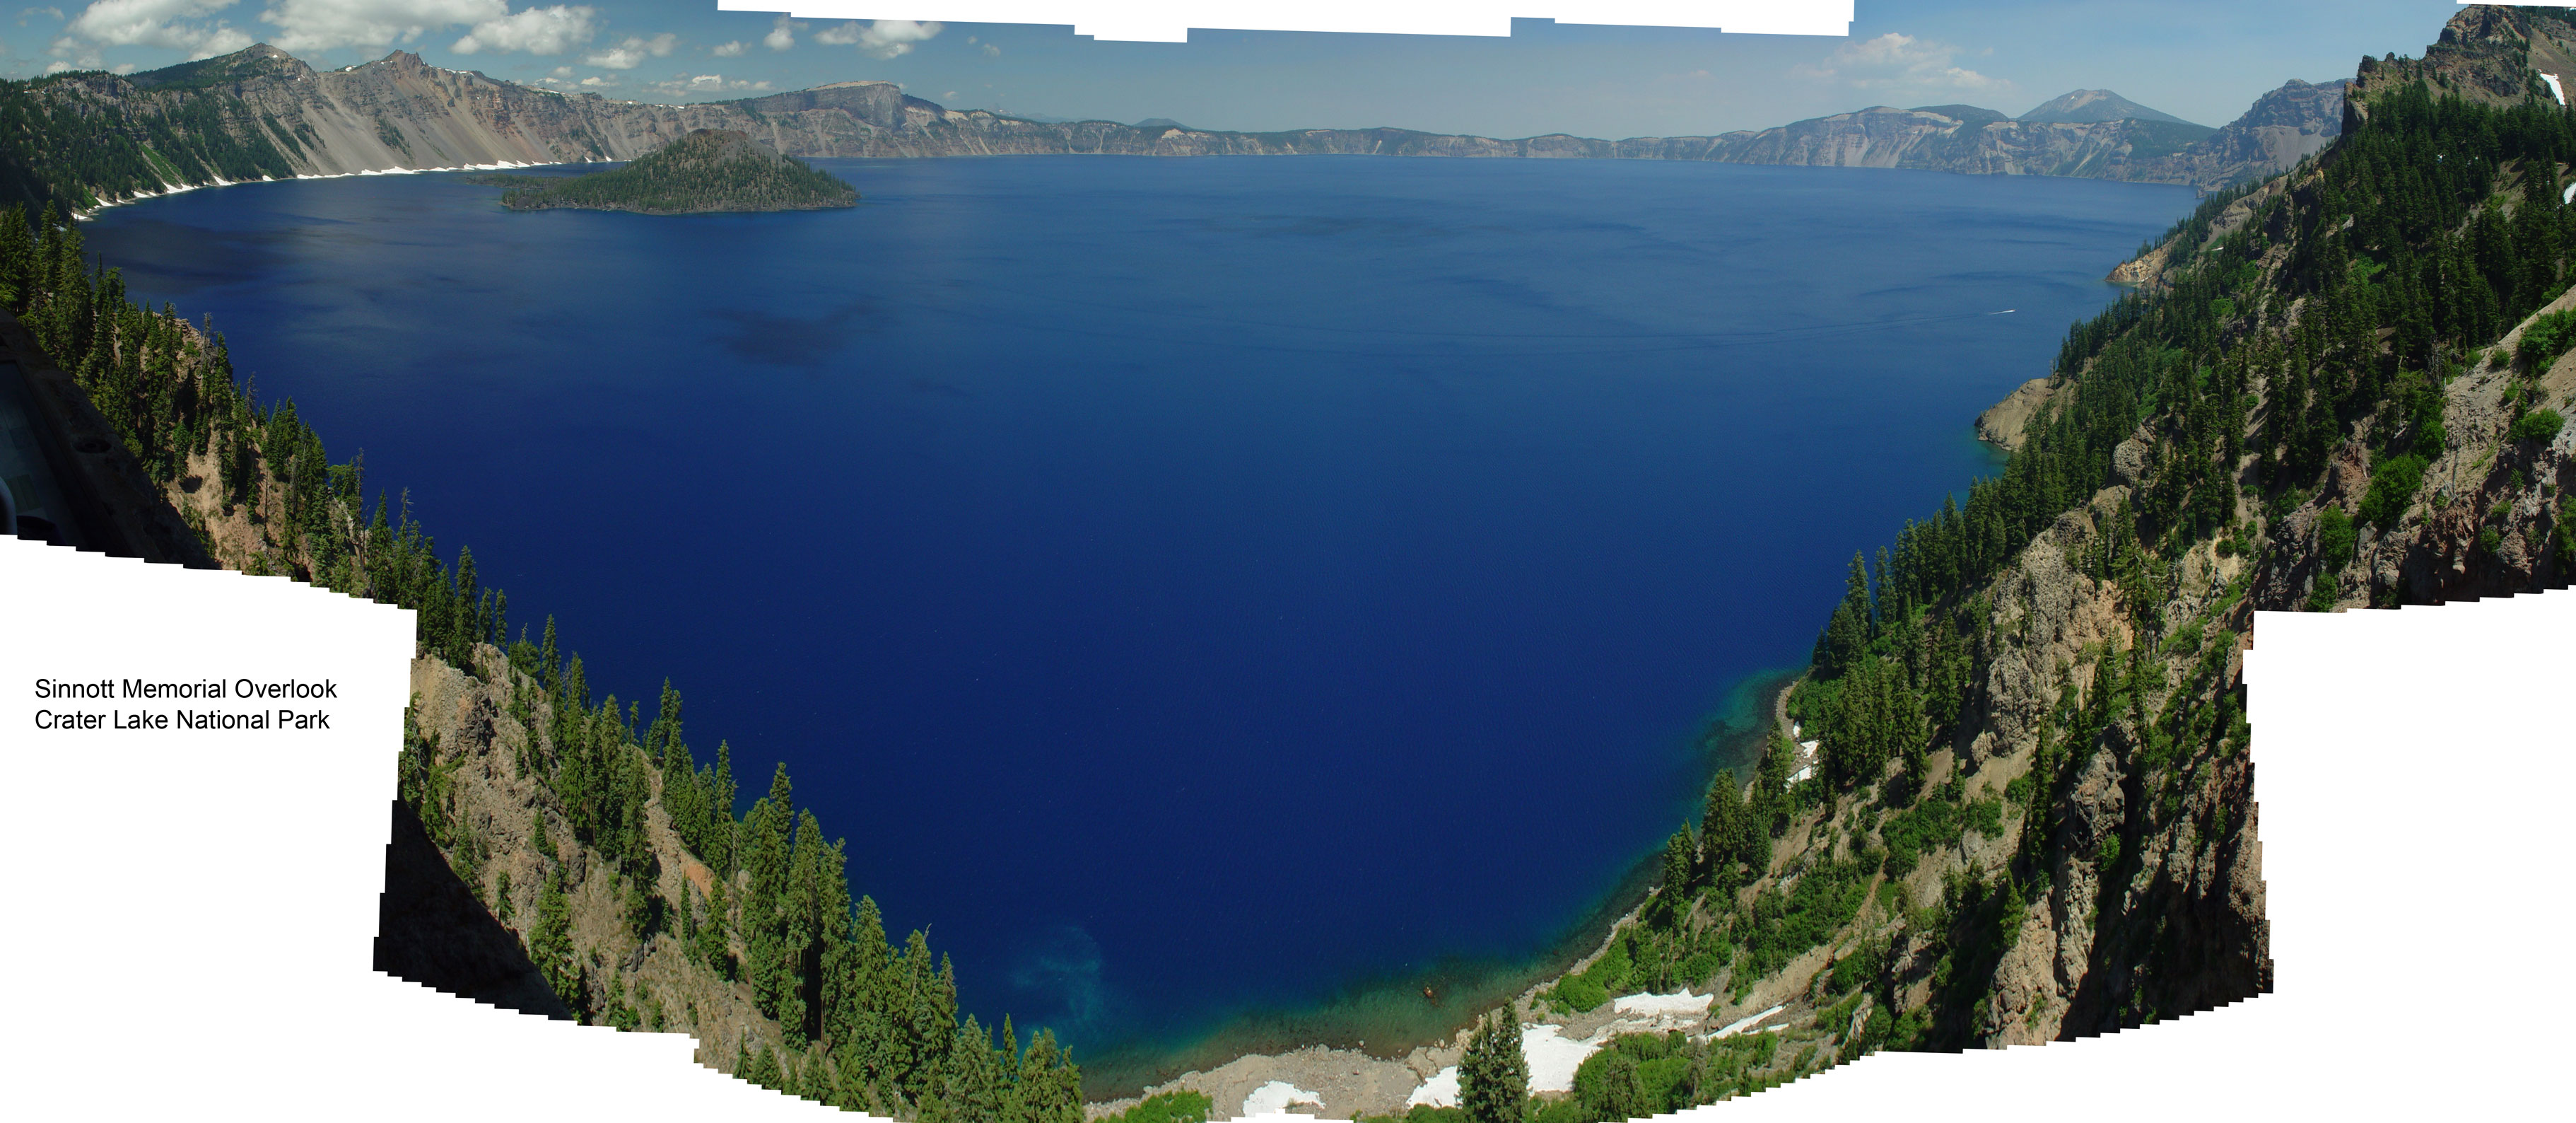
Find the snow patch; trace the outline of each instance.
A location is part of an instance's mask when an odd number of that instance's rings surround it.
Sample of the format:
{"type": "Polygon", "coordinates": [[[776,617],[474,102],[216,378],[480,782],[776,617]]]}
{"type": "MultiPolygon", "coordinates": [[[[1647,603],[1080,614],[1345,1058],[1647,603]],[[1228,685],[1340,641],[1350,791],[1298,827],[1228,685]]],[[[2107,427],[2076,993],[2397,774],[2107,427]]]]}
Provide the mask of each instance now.
{"type": "Polygon", "coordinates": [[[1297,1102],[1320,1104],[1322,1100],[1321,1094],[1301,1089],[1285,1081],[1274,1080],[1262,1085],[1246,1096],[1240,1111],[1236,1113],[1239,1119],[1282,1114],[1289,1104],[1297,1102]]]}
{"type": "Polygon", "coordinates": [[[1558,1025],[1545,1024],[1525,1028],[1522,1046],[1529,1068],[1529,1089],[1533,1092],[1572,1091],[1575,1073],[1586,1058],[1601,1048],[1613,1031],[1605,1030],[1585,1039],[1575,1040],[1563,1038],[1558,1025]]]}
{"type": "MultiPolygon", "coordinates": [[[[1784,1010],[1784,1005],[1775,1006],[1727,1025],[1710,1036],[1711,1040],[1722,1039],[1739,1033],[1784,1010]]],[[[1763,1032],[1775,1032],[1783,1027],[1773,1026],[1763,1032]]]]}
{"type": "Polygon", "coordinates": [[[1685,989],[1672,995],[1638,994],[1619,997],[1614,1002],[1614,1010],[1619,1013],[1668,1014],[1705,1014],[1711,1006],[1714,994],[1692,995],[1685,989]]]}
{"type": "Polygon", "coordinates": [[[1456,1107],[1459,1099],[1459,1067],[1454,1065],[1444,1068],[1429,1078],[1407,1098],[1407,1106],[1426,1105],[1434,1107],[1456,1107]]]}

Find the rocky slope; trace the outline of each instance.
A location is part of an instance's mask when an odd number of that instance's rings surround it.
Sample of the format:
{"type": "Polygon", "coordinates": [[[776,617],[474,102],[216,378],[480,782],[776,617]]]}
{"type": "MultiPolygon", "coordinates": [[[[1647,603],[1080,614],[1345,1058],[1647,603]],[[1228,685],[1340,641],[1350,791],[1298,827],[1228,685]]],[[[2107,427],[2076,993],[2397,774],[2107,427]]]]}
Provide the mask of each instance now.
{"type": "MultiPolygon", "coordinates": [[[[2109,484],[2037,535],[1980,598],[1990,605],[1973,715],[1933,761],[1932,776],[1965,773],[1972,789],[2032,775],[2033,760],[2069,751],[2062,794],[2039,821],[2055,857],[1995,963],[1972,1028],[1987,1046],[2070,1038],[2218,1005],[2270,987],[2253,772],[2242,732],[2197,746],[2165,737],[2175,711],[2221,704],[2235,690],[2255,611],[2432,604],[2565,586],[2573,568],[2561,498],[2576,479],[2576,432],[2514,422],[2576,405],[2576,358],[2557,356],[2530,368],[2514,358],[2526,338],[2576,310],[2576,291],[2539,304],[2484,347],[2456,349],[2411,423],[2384,399],[2355,398],[2340,411],[2324,469],[2312,477],[2268,442],[2282,432],[2307,382],[2294,356],[2357,367],[2363,396],[2370,369],[2399,372],[2412,361],[2387,329],[2346,353],[2318,343],[2348,312],[2334,275],[2304,276],[2301,267],[2354,227],[2318,217],[2329,179],[2320,166],[2219,205],[2152,251],[2140,272],[2156,293],[2183,300],[2212,290],[2229,293],[2226,332],[2208,353],[2218,364],[2251,363],[2230,531],[2183,548],[2142,554],[2143,585],[2099,559],[2134,545],[2121,515],[2177,483],[2189,454],[2187,410],[2151,417],[2111,452],[2109,484]],[[2061,740],[2109,680],[2133,684],[2132,711],[2098,724],[2090,745],[2061,740]],[[2392,465],[2429,415],[2439,446],[2416,480],[2392,465]],[[2398,478],[2390,526],[2369,525],[2367,496],[2398,478]],[[2356,527],[2350,548],[2330,544],[2333,522],[2356,527]],[[2125,646],[2146,656],[2123,669],[2114,654],[2125,646]]],[[[2576,27],[2549,13],[2476,6],[2460,11],[2425,58],[2364,61],[2350,101],[2354,126],[2416,81],[2497,107],[2550,98],[2533,79],[2542,68],[2575,67],[2576,27]]],[[[2101,375],[2099,359],[2024,386],[1980,420],[1988,437],[2072,410],[2101,375]]],[[[2505,222],[2552,202],[2575,169],[2564,158],[2546,169],[2510,160],[2454,239],[2491,209],[2505,222]],[[2549,176],[2536,193],[2525,194],[2527,176],[2549,176]]],[[[1970,831],[1958,851],[1912,875],[1911,899],[1944,893],[1944,881],[2008,865],[2016,844],[1970,831]]],[[[1863,918],[1843,942],[1892,938],[1891,962],[1920,966],[1940,942],[1894,920],[1863,918]]],[[[1938,981],[1897,968],[1892,997],[1898,1007],[1931,1000],[1938,981]]],[[[1869,821],[1844,811],[1800,827],[1827,842],[1869,821]]],[[[2322,102],[2325,87],[2290,88],[2277,95],[2322,102]]],[[[2400,253],[2382,241],[2349,253],[2400,253]]],[[[2248,114],[2252,130],[2279,126],[2248,114]]]]}
{"type": "MultiPolygon", "coordinates": [[[[1704,830],[1675,837],[1663,886],[1598,955],[1670,956],[1733,947],[1732,964],[1700,977],[1696,954],[1681,965],[1717,993],[1710,1024],[1783,1007],[1781,1076],[1811,1071],[1876,1048],[1994,1047],[2110,1033],[2252,997],[2273,984],[2250,728],[2243,722],[2241,670],[2257,610],[2347,610],[2563,588],[2576,568],[2576,430],[2558,423],[2576,404],[2576,209],[2560,201],[2576,170],[2576,131],[2535,78],[2576,40],[2576,26],[2552,12],[2467,8],[2423,59],[2376,59],[2352,86],[2345,145],[2252,189],[2212,198],[2129,270],[2141,291],[2071,334],[2055,374],[2026,384],[1980,420],[1985,437],[2018,447],[2012,468],[1964,507],[1963,532],[1911,526],[1819,643],[1817,670],[1782,702],[1776,745],[1743,803],[1714,795],[1704,830]],[[1787,800],[1741,886],[1730,886],[1740,811],[1787,800]],[[1859,736],[1892,729],[1930,744],[1848,764],[1859,736]],[[1847,622],[1870,646],[1837,667],[1824,654],[1847,622]],[[2015,542],[2001,565],[1958,585],[1977,549],[2015,542]]],[[[1669,986],[1665,975],[1629,972],[1610,993],[1669,986]]],[[[2334,91],[2290,88],[2304,119],[2334,91]]],[[[1531,1008],[1525,1019],[1573,1024],[1564,1013],[1531,1008]]]]}
{"type": "Polygon", "coordinates": [[[2152,162],[2151,169],[2135,177],[2145,181],[2186,183],[2215,188],[2287,170],[2325,148],[2342,129],[2343,80],[2313,85],[2295,79],[2258,99],[2246,113],[2208,137],[2152,162]]]}
{"type": "MultiPolygon", "coordinates": [[[[378,170],[630,160],[700,128],[739,131],[791,157],[820,158],[1046,154],[1187,155],[1357,154],[1478,157],[1676,159],[1758,164],[1915,168],[1977,174],[2046,174],[2214,186],[2293,163],[2339,120],[2327,88],[2294,83],[2215,136],[2195,125],[2147,118],[2015,121],[1965,105],[1909,110],[1877,107],[1765,129],[1719,135],[1602,140],[1559,134],[1506,140],[1391,128],[1234,132],[1096,121],[1043,122],[936,105],[885,82],[846,82],[739,101],[666,106],[560,93],[428,65],[408,51],[342,70],[321,71],[263,44],[228,56],[126,77],[88,71],[0,88],[0,136],[12,136],[23,160],[0,176],[0,194],[79,209],[187,185],[378,170]]],[[[2066,113],[2092,119],[2128,103],[2067,95],[2085,103],[2066,113]]]]}

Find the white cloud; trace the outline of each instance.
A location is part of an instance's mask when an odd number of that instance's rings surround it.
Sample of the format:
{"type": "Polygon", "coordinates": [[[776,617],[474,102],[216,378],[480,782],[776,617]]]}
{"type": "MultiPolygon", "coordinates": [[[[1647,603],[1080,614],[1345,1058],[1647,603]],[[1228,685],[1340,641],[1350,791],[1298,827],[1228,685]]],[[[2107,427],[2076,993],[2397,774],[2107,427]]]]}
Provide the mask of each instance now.
{"type": "Polygon", "coordinates": [[[51,6],[22,9],[18,22],[19,26],[25,26],[30,18],[38,14],[48,15],[58,21],[65,19],[65,15],[60,8],[51,6]]]}
{"type": "Polygon", "coordinates": [[[911,52],[913,44],[935,37],[944,28],[940,23],[905,20],[877,20],[870,23],[847,22],[816,33],[815,41],[829,45],[855,45],[875,57],[889,59],[911,52]]]}
{"type": "Polygon", "coordinates": [[[561,55],[592,39],[598,31],[592,20],[596,10],[588,6],[557,5],[544,8],[530,8],[496,19],[481,21],[450,47],[455,53],[471,55],[485,49],[500,53],[522,52],[540,56],[561,55]]]}
{"type": "Polygon", "coordinates": [[[291,53],[350,47],[379,48],[416,41],[423,34],[458,26],[473,27],[509,17],[505,0],[275,0],[274,5],[261,13],[260,19],[281,28],[271,43],[291,53]]]}
{"type": "Polygon", "coordinates": [[[1001,49],[996,45],[988,43],[981,46],[982,52],[988,57],[999,57],[1002,53],[1001,49]]]}
{"type": "Polygon", "coordinates": [[[589,55],[584,60],[585,64],[619,70],[633,69],[649,57],[665,57],[673,53],[677,44],[677,37],[669,32],[648,38],[629,37],[606,50],[589,55]]]}
{"type": "Polygon", "coordinates": [[[2014,86],[2011,81],[1989,76],[1952,64],[1962,49],[1946,44],[1893,32],[1840,47],[1820,65],[1797,67],[1795,72],[1803,77],[1847,80],[1855,88],[1880,89],[1979,91],[2003,90],[2014,86]]]}
{"type": "Polygon", "coordinates": [[[890,59],[911,51],[914,43],[926,41],[940,33],[944,26],[937,22],[920,22],[908,20],[875,20],[861,33],[857,41],[861,49],[879,58],[890,59]]]}
{"type": "MultiPolygon", "coordinates": [[[[94,60],[97,46],[145,46],[186,50],[190,59],[200,59],[239,50],[253,44],[250,36],[219,21],[209,25],[200,20],[234,4],[238,0],[97,0],[66,25],[64,36],[53,45],[53,53],[63,55],[87,48],[83,58],[94,60]]],[[[93,60],[83,69],[96,66],[93,60]]]]}
{"type": "Polygon", "coordinates": [[[790,49],[795,43],[795,32],[804,26],[801,22],[793,21],[782,15],[775,20],[773,28],[761,41],[769,49],[775,51],[784,51],[790,49]]]}
{"type": "Polygon", "coordinates": [[[598,88],[612,87],[618,84],[618,78],[612,75],[608,76],[594,75],[582,79],[578,84],[583,87],[598,88]]]}
{"type": "Polygon", "coordinates": [[[746,49],[746,45],[739,41],[731,41],[712,48],[711,53],[716,56],[729,58],[742,56],[746,49]]]}

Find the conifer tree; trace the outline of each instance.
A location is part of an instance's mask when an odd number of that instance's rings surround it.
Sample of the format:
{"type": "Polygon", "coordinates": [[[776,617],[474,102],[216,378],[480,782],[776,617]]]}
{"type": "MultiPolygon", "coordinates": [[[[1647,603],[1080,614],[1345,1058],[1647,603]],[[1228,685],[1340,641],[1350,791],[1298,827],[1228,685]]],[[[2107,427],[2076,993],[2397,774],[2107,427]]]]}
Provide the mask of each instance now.
{"type": "Polygon", "coordinates": [[[1482,1019],[1469,1041],[1459,1069],[1460,1104],[1470,1123],[1525,1123],[1528,1098],[1528,1068],[1516,1019],[1508,1007],[1482,1019]]]}

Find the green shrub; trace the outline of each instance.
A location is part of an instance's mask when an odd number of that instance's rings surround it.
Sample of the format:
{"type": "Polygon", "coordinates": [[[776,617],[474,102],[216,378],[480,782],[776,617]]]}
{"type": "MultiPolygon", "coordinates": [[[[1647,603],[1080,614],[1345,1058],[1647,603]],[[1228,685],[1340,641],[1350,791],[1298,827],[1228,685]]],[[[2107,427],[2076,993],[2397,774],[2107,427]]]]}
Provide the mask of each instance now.
{"type": "Polygon", "coordinates": [[[1584,1012],[1596,1009],[1609,1000],[1610,996],[1605,987],[1581,974],[1575,974],[1562,979],[1548,994],[1549,998],[1577,1012],[1584,1012]]]}
{"type": "Polygon", "coordinates": [[[1121,1113],[1102,1117],[1094,1123],[1205,1123],[1212,1107],[1212,1100],[1207,1096],[1196,1091],[1182,1090],[1154,1095],[1121,1113]]]}
{"type": "Polygon", "coordinates": [[[1403,1114],[1367,1117],[1361,1117],[1356,1123],[1468,1123],[1469,1118],[1463,1107],[1435,1107],[1430,1105],[1416,1104],[1403,1114]]]}
{"type": "Polygon", "coordinates": [[[1676,983],[1694,989],[1702,989],[1726,964],[1732,954],[1732,949],[1721,946],[1701,949],[1685,957],[1675,968],[1674,975],[1676,983]]]}
{"type": "Polygon", "coordinates": [[[1988,838],[2001,839],[2004,829],[2002,823],[2003,804],[2001,800],[1990,796],[1968,804],[1965,809],[1966,827],[1988,838]]]}
{"type": "Polygon", "coordinates": [[[1871,943],[1837,961],[1830,976],[1829,993],[1846,994],[1866,986],[1875,981],[1883,971],[1885,965],[1886,949],[1882,944],[1871,943]]]}
{"type": "Polygon", "coordinates": [[[2538,318],[2524,331],[2514,356],[2517,362],[2532,369],[2543,369],[2576,343],[2576,309],[2548,314],[2538,318]]]}
{"type": "Polygon", "coordinates": [[[2563,419],[2556,411],[2544,408],[2532,411],[2514,423],[2510,431],[2510,438],[2515,441],[2535,441],[2546,442],[2554,440],[2563,426],[2563,419]]]}
{"type": "Polygon", "coordinates": [[[1579,1099],[1567,1098],[1547,1102],[1537,1108],[1530,1118],[1532,1123],[1595,1123],[1594,1117],[1588,1113],[1579,1099]]]}
{"type": "Polygon", "coordinates": [[[1584,971],[1566,976],[1544,996],[1578,1012],[1595,1010],[1628,985],[1632,962],[1629,935],[1623,930],[1600,959],[1584,971]]]}
{"type": "MultiPolygon", "coordinates": [[[[2426,462],[2421,455],[2410,453],[2381,462],[2374,470],[2370,486],[2360,505],[2359,519],[2362,523],[2383,529],[2393,524],[2411,504],[2421,485],[2426,462]]],[[[2321,515],[2321,542],[2324,523],[2321,515]]]]}
{"type": "Polygon", "coordinates": [[[1825,942],[1850,922],[1867,901],[1869,873],[1856,863],[1835,863],[1806,870],[1787,894],[1771,887],[1756,897],[1742,925],[1742,959],[1737,966],[1737,980],[1749,980],[1767,976],[1801,954],[1825,942]]]}
{"type": "Polygon", "coordinates": [[[2316,532],[2320,569],[2324,573],[2338,573],[2352,562],[2356,545],[2356,533],[2353,522],[2339,506],[2330,505],[2321,510],[2316,521],[2316,532]]]}

